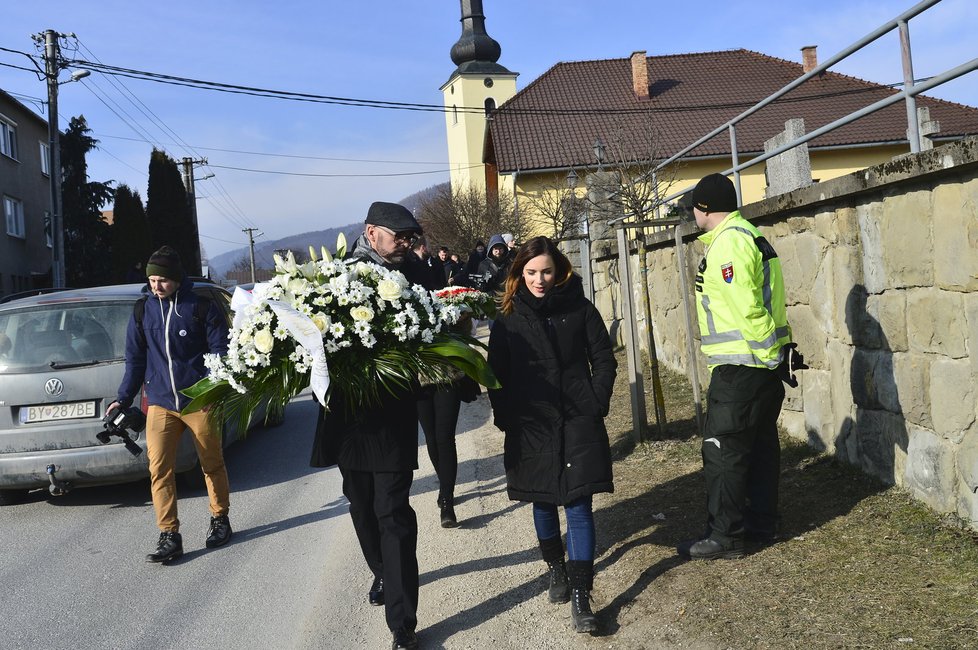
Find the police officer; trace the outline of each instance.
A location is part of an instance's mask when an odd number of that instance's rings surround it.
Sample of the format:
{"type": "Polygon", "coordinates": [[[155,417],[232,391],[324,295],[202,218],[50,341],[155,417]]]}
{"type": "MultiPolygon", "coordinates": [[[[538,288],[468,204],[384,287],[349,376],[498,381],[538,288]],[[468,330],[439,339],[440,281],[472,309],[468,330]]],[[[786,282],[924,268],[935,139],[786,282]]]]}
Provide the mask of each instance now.
{"type": "Polygon", "coordinates": [[[701,348],[711,372],[702,455],[707,486],[708,508],[707,531],[701,539],[678,545],[679,553],[695,559],[736,558],[744,555],[744,541],[770,541],[777,533],[780,450],[777,421],[785,393],[779,371],[791,341],[791,331],[787,321],[782,269],[777,253],[756,228],[740,215],[734,184],[722,174],[712,174],[701,179],[691,194],[696,224],[706,232],[699,237],[707,249],[695,281],[701,348]]]}

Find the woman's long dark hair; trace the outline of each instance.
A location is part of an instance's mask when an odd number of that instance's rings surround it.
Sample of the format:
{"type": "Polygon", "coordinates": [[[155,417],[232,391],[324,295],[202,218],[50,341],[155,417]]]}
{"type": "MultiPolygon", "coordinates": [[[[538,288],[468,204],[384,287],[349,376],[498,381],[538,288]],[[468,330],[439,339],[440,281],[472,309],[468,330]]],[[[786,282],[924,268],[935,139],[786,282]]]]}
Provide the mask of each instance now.
{"type": "Polygon", "coordinates": [[[500,311],[507,315],[513,311],[513,301],[515,294],[523,280],[523,270],[527,263],[534,258],[541,255],[549,255],[554,261],[555,286],[560,285],[568,281],[574,272],[571,262],[557,247],[552,240],[545,236],[539,236],[529,240],[520,247],[509,270],[500,302],[500,311]]]}

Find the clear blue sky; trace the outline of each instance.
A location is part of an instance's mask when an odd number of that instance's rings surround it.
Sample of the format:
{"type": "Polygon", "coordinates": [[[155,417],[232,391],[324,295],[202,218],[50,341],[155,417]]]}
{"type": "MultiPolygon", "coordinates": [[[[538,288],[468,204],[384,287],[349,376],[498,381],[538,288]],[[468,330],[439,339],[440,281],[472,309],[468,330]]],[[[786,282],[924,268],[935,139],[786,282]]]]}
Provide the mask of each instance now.
{"type": "MultiPolygon", "coordinates": [[[[62,128],[69,117],[84,114],[101,146],[88,157],[90,178],[128,184],[145,196],[149,155],[154,143],[175,158],[206,156],[213,167],[196,172],[216,176],[198,183],[200,232],[205,250],[213,256],[245,244],[244,227],[256,227],[269,239],[361,220],[372,200],[394,201],[448,178],[443,114],[300,103],[213,92],[95,74],[83,81],[60,86],[62,128]],[[318,178],[234,171],[223,166],[311,174],[354,174],[360,177],[318,178]],[[435,172],[403,176],[364,176],[407,172],[435,172]],[[152,111],[130,103],[130,92],[152,111]]],[[[147,2],[130,0],[5,2],[0,30],[0,46],[35,54],[30,35],[48,29],[76,33],[82,46],[76,57],[125,68],[242,85],[353,98],[441,104],[439,87],[455,69],[448,52],[461,33],[457,0],[391,0],[343,2],[332,0],[236,0],[147,2]]],[[[816,45],[822,61],[916,4],[911,0],[693,0],[671,3],[642,0],[484,0],[488,33],[502,45],[501,64],[518,74],[521,89],[557,62],[622,57],[644,49],[649,55],[745,48],[798,62],[802,45],[816,45]]],[[[978,56],[978,1],[945,0],[910,22],[916,77],[927,77],[978,56]]],[[[834,70],[876,82],[895,83],[902,80],[898,39],[894,32],[834,70]]],[[[20,96],[44,98],[46,86],[31,73],[0,65],[0,88],[20,96]]],[[[978,76],[973,72],[932,94],[939,97],[978,106],[978,76]]],[[[0,51],[0,63],[31,66],[23,56],[0,51]]]]}

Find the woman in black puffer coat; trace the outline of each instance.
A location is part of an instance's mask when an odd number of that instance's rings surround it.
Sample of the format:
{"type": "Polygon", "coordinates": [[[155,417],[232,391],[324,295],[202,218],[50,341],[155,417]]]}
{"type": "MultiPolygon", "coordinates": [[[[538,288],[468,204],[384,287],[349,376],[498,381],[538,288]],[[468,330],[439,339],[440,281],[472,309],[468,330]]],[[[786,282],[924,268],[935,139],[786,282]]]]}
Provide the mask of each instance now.
{"type": "Polygon", "coordinates": [[[572,601],[572,618],[576,631],[594,632],[597,624],[589,604],[595,547],[592,494],[614,491],[609,442],[603,418],[607,415],[617,367],[607,329],[597,309],[584,297],[581,278],[573,273],[570,262],[547,237],[536,237],[520,247],[507,276],[501,308],[490,337],[488,360],[502,387],[489,392],[496,426],[505,432],[504,460],[510,499],[533,502],[534,523],[541,550],[550,571],[550,600],[554,603],[572,601]],[[564,505],[567,522],[568,561],[565,565],[557,508],[564,505]]]}

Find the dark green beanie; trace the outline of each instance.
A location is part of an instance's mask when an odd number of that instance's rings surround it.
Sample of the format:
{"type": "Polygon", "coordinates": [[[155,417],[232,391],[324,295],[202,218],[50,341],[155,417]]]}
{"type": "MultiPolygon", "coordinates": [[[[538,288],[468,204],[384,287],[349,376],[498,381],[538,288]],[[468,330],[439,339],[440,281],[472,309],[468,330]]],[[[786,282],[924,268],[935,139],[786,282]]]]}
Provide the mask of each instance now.
{"type": "Polygon", "coordinates": [[[151,255],[146,266],[146,273],[147,277],[154,276],[161,276],[173,280],[180,281],[184,276],[183,270],[179,255],[172,247],[167,246],[163,246],[151,255]]]}

